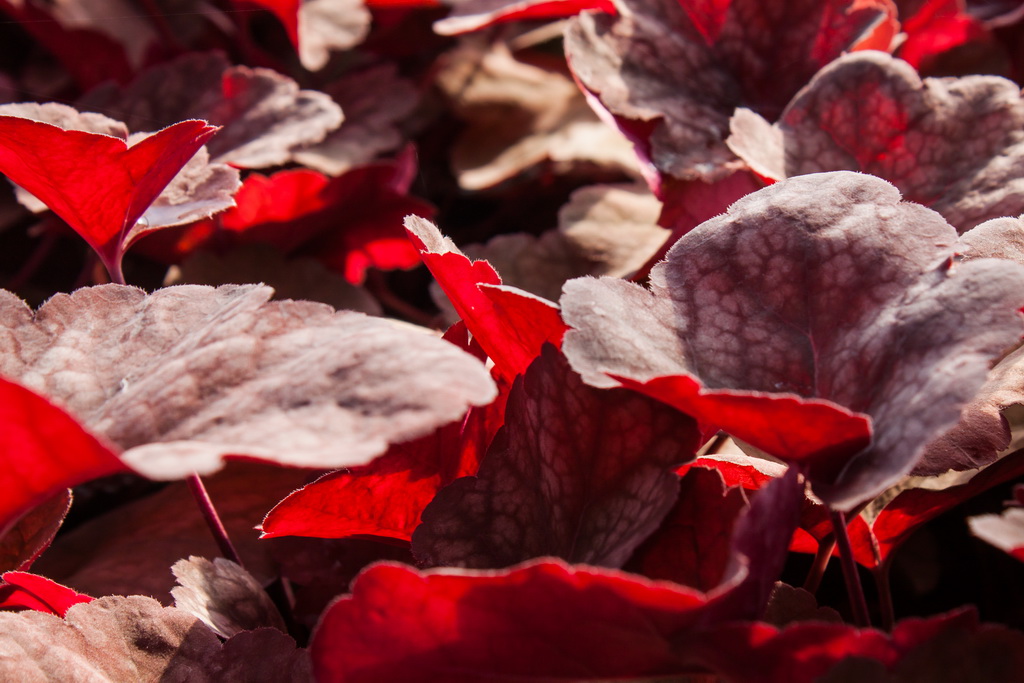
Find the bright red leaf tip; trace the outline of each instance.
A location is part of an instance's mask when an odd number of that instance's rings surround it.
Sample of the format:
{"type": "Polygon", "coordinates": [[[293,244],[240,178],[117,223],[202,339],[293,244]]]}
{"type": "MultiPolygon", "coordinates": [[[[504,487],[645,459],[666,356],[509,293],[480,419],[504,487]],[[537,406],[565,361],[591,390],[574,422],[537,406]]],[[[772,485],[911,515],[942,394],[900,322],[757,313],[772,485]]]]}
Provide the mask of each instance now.
{"type": "Polygon", "coordinates": [[[114,448],[89,432],[70,415],[44,398],[17,383],[0,377],[0,491],[0,536],[7,533],[22,515],[66,489],[96,478],[129,470],[119,458],[114,448]]]}
{"type": "Polygon", "coordinates": [[[567,323],[566,355],[588,383],[614,387],[622,377],[641,390],[653,381],[654,395],[773,454],[806,466],[815,493],[829,504],[847,510],[880,493],[911,470],[930,442],[953,426],[988,374],[991,362],[1020,338],[1024,268],[1008,261],[984,258],[952,266],[957,233],[936,213],[901,199],[894,186],[871,176],[842,172],[799,176],[753,193],[679,240],[651,274],[652,292],[622,281],[583,279],[568,281],[560,304],[567,323]],[[868,444],[865,415],[872,428],[868,444]]]}
{"type": "Polygon", "coordinates": [[[494,363],[498,372],[509,381],[521,374],[539,354],[544,343],[560,344],[566,328],[555,305],[543,299],[511,287],[501,287],[500,275],[485,261],[471,261],[431,223],[417,216],[408,216],[405,222],[406,232],[420,251],[421,257],[448,297],[473,336],[494,363]]]}
{"type": "Polygon", "coordinates": [[[35,196],[63,219],[92,246],[114,279],[121,279],[121,262],[124,252],[148,227],[139,222],[145,211],[218,128],[198,120],[182,121],[149,136],[130,146],[125,139],[77,130],[67,130],[51,124],[13,116],[0,116],[0,172],[35,196]]]}
{"type": "Polygon", "coordinates": [[[29,573],[14,571],[0,575],[3,582],[0,586],[0,610],[20,610],[25,609],[50,613],[64,617],[68,609],[75,604],[91,602],[94,598],[77,592],[44,577],[29,573]]]}
{"type": "Polygon", "coordinates": [[[466,0],[457,4],[450,15],[434,23],[434,30],[440,35],[456,35],[482,29],[506,22],[536,19],[544,19],[551,20],[574,16],[585,10],[594,10],[614,15],[618,13],[612,0],[466,0]]]}

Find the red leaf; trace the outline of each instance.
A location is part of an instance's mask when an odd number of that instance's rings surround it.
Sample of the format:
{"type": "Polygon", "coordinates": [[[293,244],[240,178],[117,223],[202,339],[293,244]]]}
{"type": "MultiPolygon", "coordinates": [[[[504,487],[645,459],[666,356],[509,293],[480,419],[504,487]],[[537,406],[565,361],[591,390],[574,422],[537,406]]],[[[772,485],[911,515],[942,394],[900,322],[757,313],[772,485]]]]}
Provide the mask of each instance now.
{"type": "Polygon", "coordinates": [[[119,277],[122,255],[140,233],[139,219],[164,188],[218,128],[197,120],[183,121],[151,135],[131,146],[123,139],[75,130],[66,130],[54,125],[12,116],[0,116],[0,171],[38,198],[63,219],[93,247],[113,277],[119,277]]]}
{"type": "Polygon", "coordinates": [[[327,609],[312,638],[311,649],[317,681],[373,682],[391,680],[410,683],[447,680],[550,680],[556,678],[579,680],[677,673],[684,668],[672,651],[671,636],[693,626],[706,599],[700,594],[669,583],[656,583],[616,571],[570,567],[559,562],[543,561],[503,571],[477,572],[419,572],[408,567],[380,564],[365,571],[353,582],[352,595],[343,597],[327,609]]]}
{"type": "Polygon", "coordinates": [[[265,9],[274,14],[284,27],[289,38],[297,50],[299,46],[299,9],[303,0],[232,0],[232,4],[241,11],[247,11],[253,6],[265,9]]]}
{"type": "Polygon", "coordinates": [[[687,464],[688,473],[680,479],[678,500],[658,530],[639,547],[626,569],[654,579],[671,581],[706,592],[719,585],[723,578],[731,555],[731,537],[736,518],[747,506],[746,497],[740,487],[727,487],[719,472],[687,464]]]}
{"type": "Polygon", "coordinates": [[[1024,635],[999,625],[980,624],[973,608],[924,619],[908,619],[898,622],[890,635],[873,629],[858,629],[844,624],[803,621],[780,630],[765,624],[738,624],[721,626],[690,645],[700,659],[725,678],[746,683],[811,683],[815,681],[922,681],[1011,680],[1018,677],[1024,662],[1024,635]]]}
{"type": "Polygon", "coordinates": [[[566,336],[566,354],[588,383],[610,387],[629,377],[631,387],[645,389],[704,420],[741,434],[751,445],[807,467],[815,493],[828,504],[848,510],[882,492],[910,471],[932,441],[954,425],[987,376],[991,362],[1019,339],[1024,269],[1006,260],[982,259],[952,265],[957,233],[935,213],[901,199],[893,186],[865,174],[833,173],[800,176],[753,193],[679,240],[651,275],[652,292],[622,281],[580,279],[565,283],[562,312],[573,329],[566,336]],[[866,448],[866,416],[871,419],[870,445],[866,448]]]}
{"type": "Polygon", "coordinates": [[[617,15],[617,9],[611,0],[470,0],[456,4],[451,14],[444,19],[435,22],[434,29],[439,35],[456,35],[482,29],[507,22],[516,21],[546,19],[550,20],[574,16],[583,11],[590,10],[617,15]]]}
{"type": "Polygon", "coordinates": [[[869,444],[871,439],[871,424],[867,416],[847,410],[831,402],[784,395],[756,394],[724,390],[708,390],[690,376],[657,377],[645,382],[637,382],[624,377],[610,375],[622,385],[659,399],[698,419],[701,423],[721,429],[742,440],[757,444],[759,448],[781,459],[794,462],[827,462],[838,454],[856,453],[869,444]]]}
{"type": "Polygon", "coordinates": [[[547,301],[513,288],[498,288],[501,278],[486,261],[471,261],[463,254],[430,223],[416,216],[409,216],[405,223],[407,234],[420,251],[421,257],[476,340],[495,364],[497,371],[509,381],[523,373],[540,351],[545,341],[559,346],[566,328],[556,307],[547,301]]]}
{"type": "Polygon", "coordinates": [[[887,0],[804,0],[770,4],[756,0],[629,0],[620,4],[619,18],[585,13],[571,22],[566,34],[566,50],[573,72],[583,88],[594,96],[597,107],[604,110],[637,145],[641,157],[651,160],[658,173],[686,180],[715,181],[742,167],[723,143],[728,118],[737,106],[747,106],[774,120],[791,97],[821,68],[847,50],[887,49],[898,28],[893,5],[887,0]]]}
{"type": "Polygon", "coordinates": [[[775,179],[832,170],[855,170],[881,177],[897,186],[906,200],[930,206],[962,233],[985,220],[1024,213],[1024,151],[1017,136],[1024,124],[1024,102],[1018,85],[1004,78],[980,75],[946,79],[922,79],[909,64],[878,51],[844,55],[823,69],[794,97],[774,126],[747,109],[735,112],[728,146],[759,172],[775,179]],[[961,139],[971,139],[968,147],[957,144],[961,139]],[[850,106],[856,106],[857,116],[850,117],[850,106]]]}
{"type": "Polygon", "coordinates": [[[94,598],[77,592],[67,587],[54,582],[44,577],[24,572],[12,571],[0,575],[4,583],[0,587],[0,609],[11,610],[26,609],[54,614],[63,618],[70,607],[76,604],[91,602],[94,598]]]}
{"type": "Polygon", "coordinates": [[[4,534],[28,511],[66,489],[96,478],[128,470],[116,454],[116,450],[88,432],[72,416],[37,394],[7,379],[0,378],[0,488],[4,493],[0,498],[0,535],[4,534]]]}
{"type": "Polygon", "coordinates": [[[269,176],[253,173],[248,176],[235,197],[236,207],[180,231],[158,233],[141,244],[144,251],[164,261],[177,261],[200,247],[227,248],[234,244],[268,243],[286,253],[314,257],[341,274],[352,284],[361,284],[370,267],[387,270],[412,268],[420,263],[418,252],[401,227],[402,218],[412,212],[431,216],[435,210],[427,202],[408,195],[405,179],[410,175],[409,158],[357,167],[336,178],[305,169],[284,170],[269,176]]]}
{"type": "Polygon", "coordinates": [[[413,554],[424,564],[480,568],[508,566],[538,556],[556,556],[571,561],[620,568],[639,543],[657,527],[674,502],[678,489],[672,466],[692,458],[700,442],[696,425],[662,403],[625,390],[600,390],[585,386],[556,349],[548,345],[523,376],[518,377],[509,395],[504,425],[491,445],[476,477],[464,477],[444,488],[423,512],[423,523],[413,535],[413,554]]]}
{"type": "Polygon", "coordinates": [[[262,523],[263,538],[286,536],[306,536],[326,538],[342,538],[356,536],[380,536],[409,542],[424,510],[440,489],[459,477],[476,474],[480,459],[503,420],[506,391],[502,391],[497,400],[488,406],[471,408],[465,420],[440,428],[432,434],[417,440],[393,446],[387,453],[367,465],[329,474],[291,494],[270,511],[262,523]]]}
{"type": "Polygon", "coordinates": [[[899,48],[898,55],[920,71],[924,71],[946,52],[952,49],[989,36],[981,21],[964,11],[964,0],[926,0],[909,16],[901,16],[901,30],[907,36],[899,48]]]}

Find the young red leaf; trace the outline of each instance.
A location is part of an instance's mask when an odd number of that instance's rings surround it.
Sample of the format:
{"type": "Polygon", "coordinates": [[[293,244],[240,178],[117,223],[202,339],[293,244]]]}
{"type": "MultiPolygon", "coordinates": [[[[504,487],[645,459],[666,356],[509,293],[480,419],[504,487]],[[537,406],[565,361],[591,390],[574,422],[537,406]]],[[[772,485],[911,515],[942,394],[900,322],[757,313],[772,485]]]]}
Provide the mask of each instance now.
{"type": "Polygon", "coordinates": [[[91,602],[94,598],[78,593],[67,587],[56,583],[42,576],[18,571],[9,571],[0,576],[4,583],[0,585],[0,610],[16,611],[25,609],[54,614],[60,617],[64,617],[68,609],[75,604],[91,602]]]}
{"type": "Polygon", "coordinates": [[[125,138],[74,130],[17,116],[0,115],[0,172],[35,196],[63,219],[93,247],[113,277],[119,277],[121,260],[125,251],[148,226],[139,223],[144,213],[199,149],[219,129],[199,120],[182,121],[130,145],[125,138]]]}
{"type": "Polygon", "coordinates": [[[727,487],[719,472],[704,467],[686,466],[689,471],[680,479],[678,499],[657,531],[643,542],[625,568],[653,579],[672,581],[707,593],[722,582],[730,558],[732,531],[737,517],[747,506],[747,499],[740,487],[727,487]]]}
{"type": "Polygon", "coordinates": [[[408,216],[405,222],[406,231],[420,251],[421,257],[450,300],[473,336],[494,363],[498,372],[509,381],[520,375],[539,354],[544,343],[560,344],[566,328],[555,305],[511,288],[499,289],[493,286],[501,285],[501,278],[486,261],[471,261],[448,239],[443,237],[436,226],[416,216],[408,216]]]}
{"type": "Polygon", "coordinates": [[[469,0],[457,3],[449,16],[434,23],[434,30],[441,35],[457,35],[512,21],[545,19],[550,20],[574,16],[583,11],[590,10],[612,14],[618,14],[615,5],[609,0],[469,0]]]}
{"type": "Polygon", "coordinates": [[[208,147],[213,161],[246,168],[259,168],[288,163],[294,147],[318,142],[343,122],[343,113],[327,94],[311,90],[300,90],[296,81],[268,69],[233,66],[220,53],[193,53],[149,69],[124,89],[112,84],[95,89],[79,100],[76,106],[80,109],[99,111],[126,123],[130,130],[148,130],[184,119],[203,119],[222,129],[208,147]]]}
{"type": "Polygon", "coordinates": [[[443,487],[460,477],[476,474],[483,455],[503,420],[508,387],[504,387],[496,401],[487,406],[473,407],[464,420],[438,429],[432,434],[417,440],[392,446],[386,454],[365,465],[329,474],[291,494],[270,511],[262,523],[263,538],[286,536],[309,536],[327,538],[341,538],[355,536],[377,536],[410,541],[424,509],[443,487]]]}
{"type": "Polygon", "coordinates": [[[631,0],[620,5],[620,18],[585,13],[571,23],[566,35],[566,50],[573,72],[584,88],[596,97],[591,103],[605,110],[637,140],[640,157],[650,159],[660,174],[687,180],[717,180],[741,165],[723,143],[729,117],[737,106],[748,106],[772,120],[815,72],[845,51],[869,48],[886,49],[896,32],[895,9],[887,0],[805,0],[783,3],[766,3],[755,0],[725,0],[711,4],[694,0],[631,0]]]}
{"type": "Polygon", "coordinates": [[[830,170],[856,170],[882,177],[896,185],[907,200],[931,206],[962,233],[986,219],[1024,213],[1024,103],[1017,83],[993,76],[970,76],[953,79],[921,79],[909,64],[879,52],[865,52],[843,56],[822,70],[793,98],[774,127],[748,110],[737,111],[730,147],[762,175],[779,178],[830,170]],[[858,115],[849,116],[854,102],[858,115]]]}
{"type": "Polygon", "coordinates": [[[399,565],[378,564],[363,572],[352,585],[352,595],[341,598],[326,610],[313,636],[310,648],[317,680],[350,682],[400,680],[410,683],[445,680],[585,680],[651,676],[681,672],[685,668],[672,650],[673,636],[694,625],[706,600],[701,594],[670,583],[658,583],[612,570],[570,567],[560,562],[542,561],[507,570],[483,572],[418,571],[399,565]]]}
{"type": "Polygon", "coordinates": [[[621,567],[639,543],[656,528],[673,503],[679,488],[671,467],[692,458],[700,443],[696,424],[659,402],[625,390],[599,390],[586,386],[554,347],[546,345],[540,356],[514,384],[509,395],[504,424],[487,453],[476,477],[464,477],[444,488],[423,512],[423,522],[413,535],[413,554],[424,564],[478,568],[505,567],[534,557],[551,556],[600,566],[621,567]]]}
{"type": "Polygon", "coordinates": [[[571,329],[566,338],[566,354],[588,382],[610,387],[627,377],[634,389],[653,384],[656,396],[777,456],[805,464],[816,494],[834,507],[847,510],[875,496],[911,470],[929,442],[951,427],[984,381],[991,361],[1019,338],[1024,269],[1008,261],[978,260],[950,267],[957,233],[934,212],[900,200],[897,190],[882,180],[849,172],[801,176],[767,188],[736,202],[727,214],[707,222],[678,241],[662,264],[652,270],[652,292],[614,280],[579,280],[567,282],[561,305],[571,329]],[[816,424],[823,415],[846,427],[833,438],[816,424]],[[764,418],[766,406],[775,411],[773,423],[764,418]],[[748,432],[749,419],[760,428],[748,432]]]}
{"type": "Polygon", "coordinates": [[[112,446],[83,427],[74,417],[36,393],[0,376],[0,487],[5,493],[0,499],[0,536],[8,534],[23,515],[69,488],[92,479],[128,470],[112,446]]]}
{"type": "Polygon", "coordinates": [[[108,285],[55,296],[35,313],[10,293],[0,294],[0,319],[6,326],[5,353],[0,354],[0,372],[19,378],[67,406],[96,431],[126,450],[121,459],[146,476],[167,480],[220,469],[226,456],[245,456],[298,466],[327,467],[363,464],[386,450],[388,443],[413,439],[461,416],[469,405],[489,403],[496,389],[483,365],[448,343],[380,319],[308,302],[268,302],[273,290],[261,286],[173,287],[148,295],[132,287],[108,285]]]}

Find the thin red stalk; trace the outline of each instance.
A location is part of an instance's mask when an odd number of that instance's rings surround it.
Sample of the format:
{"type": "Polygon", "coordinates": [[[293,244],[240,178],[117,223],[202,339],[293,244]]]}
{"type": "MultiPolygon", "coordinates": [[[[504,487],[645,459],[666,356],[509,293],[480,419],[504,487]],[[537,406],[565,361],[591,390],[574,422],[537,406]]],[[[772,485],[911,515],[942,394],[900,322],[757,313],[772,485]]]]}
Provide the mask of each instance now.
{"type": "Polygon", "coordinates": [[[20,289],[38,270],[52,250],[57,240],[57,232],[52,230],[47,230],[42,236],[39,243],[18,271],[7,284],[6,289],[13,291],[20,289]]]}
{"type": "Polygon", "coordinates": [[[873,574],[879,595],[879,602],[881,617],[882,627],[886,632],[891,632],[895,622],[895,614],[889,577],[889,564],[886,560],[873,569],[873,574]]]}
{"type": "Polygon", "coordinates": [[[200,477],[196,474],[192,474],[187,479],[188,486],[223,556],[239,565],[244,566],[240,557],[232,542],[200,477]]]}
{"type": "Polygon", "coordinates": [[[867,604],[847,530],[846,516],[840,511],[830,511],[833,531],[840,552],[841,564],[850,600],[851,608],[856,625],[863,628],[870,626],[867,604]]]}
{"type": "Polygon", "coordinates": [[[814,595],[820,586],[824,574],[831,558],[836,544],[835,536],[830,536],[821,540],[812,565],[804,582],[803,588],[814,595]]]}

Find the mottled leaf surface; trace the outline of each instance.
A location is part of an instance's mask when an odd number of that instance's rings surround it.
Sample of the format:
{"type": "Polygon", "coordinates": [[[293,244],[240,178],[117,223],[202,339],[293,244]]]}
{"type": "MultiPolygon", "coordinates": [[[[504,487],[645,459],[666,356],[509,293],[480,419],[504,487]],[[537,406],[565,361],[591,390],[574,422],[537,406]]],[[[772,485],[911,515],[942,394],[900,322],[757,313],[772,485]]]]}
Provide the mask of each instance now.
{"type": "Polygon", "coordinates": [[[586,386],[554,347],[548,346],[512,388],[508,400],[505,422],[485,456],[477,476],[460,479],[441,490],[423,513],[423,523],[413,535],[413,552],[423,564],[480,568],[502,567],[540,556],[558,556],[568,561],[620,568],[639,543],[657,527],[674,502],[678,489],[672,466],[690,460],[700,443],[696,425],[660,402],[623,390],[602,390],[586,386]]]}
{"type": "Polygon", "coordinates": [[[832,170],[855,170],[882,177],[898,187],[906,199],[932,207],[962,233],[987,219],[1024,213],[1024,104],[1017,83],[994,76],[970,76],[948,79],[920,78],[910,64],[880,52],[871,51],[845,55],[823,69],[795,97],[773,127],[751,111],[738,112],[729,146],[762,175],[778,178],[832,170]]]}
{"type": "Polygon", "coordinates": [[[304,651],[296,649],[292,638],[272,629],[243,633],[222,645],[216,635],[194,617],[173,608],[163,607],[151,598],[110,596],[72,607],[64,619],[40,612],[0,613],[0,647],[9,654],[0,663],[0,672],[6,679],[26,681],[66,680],[70,672],[92,674],[87,680],[99,682],[181,680],[202,682],[224,680],[250,680],[270,676],[273,680],[303,682],[309,681],[309,660],[304,651]]]}
{"type": "Polygon", "coordinates": [[[998,260],[980,260],[952,265],[957,232],[931,210],[901,200],[890,184],[863,174],[831,173],[797,177],[752,194],[679,240],[651,276],[652,291],[612,280],[578,280],[567,283],[561,304],[567,324],[566,354],[588,382],[611,387],[622,377],[637,390],[652,384],[652,394],[781,458],[808,463],[815,493],[833,506],[848,509],[882,491],[912,469],[927,444],[955,424],[962,408],[983,385],[990,363],[1020,337],[1019,309],[1024,273],[1017,264],[998,260]],[[836,440],[817,423],[823,416],[845,428],[836,440]]]}
{"type": "Polygon", "coordinates": [[[630,0],[619,4],[619,18],[585,13],[573,21],[566,35],[567,55],[576,78],[633,139],[642,157],[650,160],[660,173],[683,179],[716,180],[740,164],[725,145],[729,118],[736,107],[747,106],[774,120],[790,99],[819,69],[846,50],[869,48],[886,49],[895,31],[895,9],[888,2],[839,0],[766,3],[753,0],[735,0],[711,4],[689,0],[630,0]]]}
{"type": "Polygon", "coordinates": [[[125,123],[134,131],[150,130],[185,119],[200,118],[222,128],[208,148],[214,161],[244,168],[261,168],[290,162],[293,147],[320,141],[343,122],[341,108],[325,93],[301,89],[295,81],[269,69],[230,65],[224,56],[214,53],[194,53],[148,69],[124,89],[111,85],[95,89],[77,102],[78,109],[101,111],[125,123]]]}
{"type": "Polygon", "coordinates": [[[383,320],[308,302],[268,302],[272,289],[256,286],[227,286],[216,289],[194,286],[167,288],[148,296],[136,288],[108,285],[56,296],[35,313],[9,292],[0,297],[0,317],[5,327],[0,338],[0,370],[63,404],[91,428],[125,450],[121,458],[146,476],[168,479],[219,469],[225,455],[244,455],[294,465],[329,467],[363,463],[385,451],[389,442],[411,439],[460,416],[470,404],[488,403],[494,396],[494,385],[481,363],[449,344],[383,320]]]}
{"type": "Polygon", "coordinates": [[[259,582],[241,566],[225,558],[216,558],[212,561],[201,557],[191,556],[175,563],[171,569],[179,585],[171,590],[175,600],[175,607],[195,616],[222,637],[229,638],[244,631],[267,627],[285,631],[284,622],[278,610],[259,582]]]}

